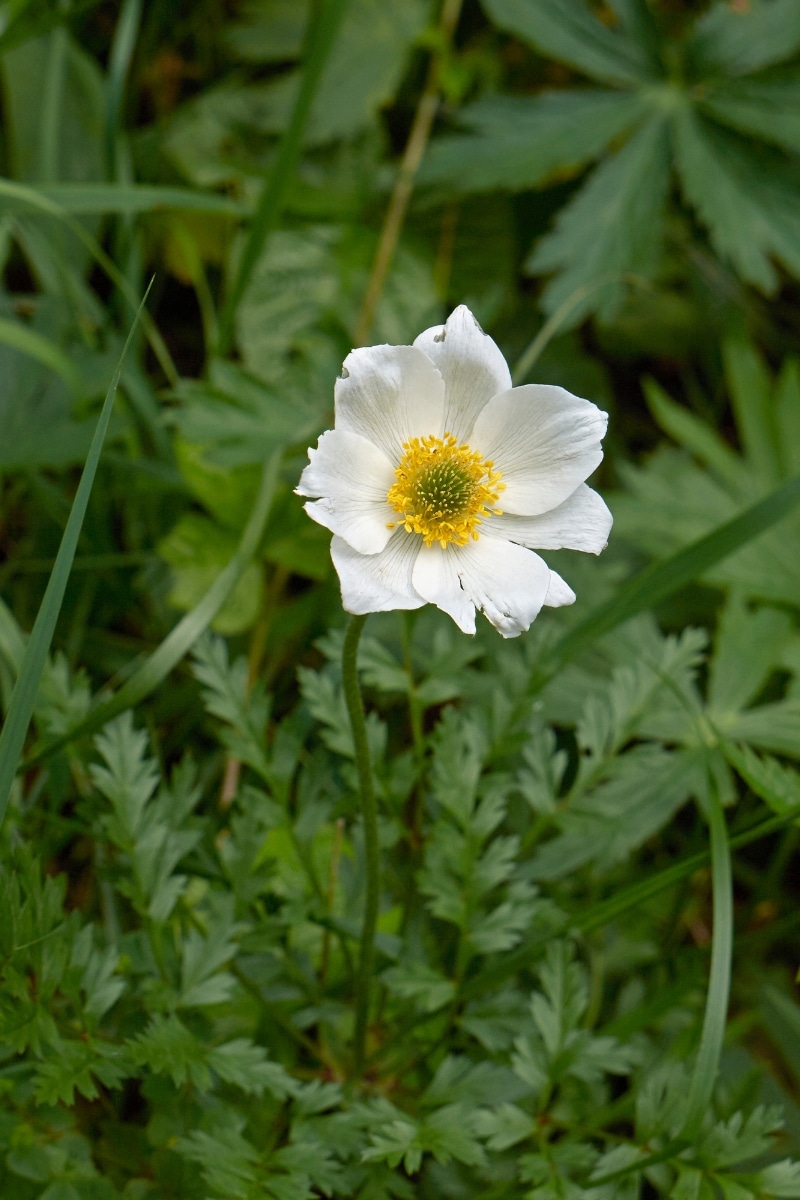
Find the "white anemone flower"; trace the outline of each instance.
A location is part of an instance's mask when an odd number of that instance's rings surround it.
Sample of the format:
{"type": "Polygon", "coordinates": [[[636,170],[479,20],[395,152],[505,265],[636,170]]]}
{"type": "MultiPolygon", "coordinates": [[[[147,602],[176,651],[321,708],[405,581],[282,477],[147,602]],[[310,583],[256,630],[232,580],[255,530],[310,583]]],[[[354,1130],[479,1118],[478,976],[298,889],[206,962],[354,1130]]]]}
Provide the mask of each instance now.
{"type": "Polygon", "coordinates": [[[475,610],[480,609],[505,638],[527,630],[544,605],[559,606],[575,602],[573,589],[533,550],[569,548],[598,554],[605,546],[613,518],[601,497],[583,482],[600,464],[607,416],[592,403],[556,386],[533,384],[513,387],[507,363],[494,341],[484,333],[469,310],[460,305],[444,325],[425,330],[411,346],[381,345],[354,350],[347,358],[335,389],[335,428],[322,434],[297,487],[309,515],[333,533],[331,553],[341,583],[343,607],[352,614],[417,608],[432,602],[451,617],[465,633],[475,633],[475,610]]]}

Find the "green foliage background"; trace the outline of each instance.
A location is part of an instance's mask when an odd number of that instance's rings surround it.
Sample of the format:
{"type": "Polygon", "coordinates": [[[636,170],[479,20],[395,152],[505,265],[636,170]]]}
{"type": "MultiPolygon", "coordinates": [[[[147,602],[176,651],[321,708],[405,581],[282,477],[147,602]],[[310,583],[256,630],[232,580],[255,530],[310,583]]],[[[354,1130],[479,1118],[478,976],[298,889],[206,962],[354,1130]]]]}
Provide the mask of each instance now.
{"type": "Polygon", "coordinates": [[[0,0],[0,697],[5,715],[0,754],[0,1094],[0,1195],[20,1200],[307,1200],[312,1197],[574,1200],[739,1200],[800,1196],[800,1009],[797,994],[800,707],[800,3],[796,0],[447,0],[442,9],[423,0],[0,0]],[[342,685],[343,619],[325,531],[308,520],[293,492],[309,446],[332,419],[332,382],[356,340],[405,344],[461,302],[470,306],[524,380],[560,383],[611,411],[606,461],[595,481],[616,516],[610,548],[595,562],[561,551],[551,559],[579,594],[575,608],[548,611],[522,639],[505,644],[485,622],[471,640],[437,610],[371,616],[358,651],[380,817],[382,888],[364,1073],[354,1068],[352,1003],[366,881],[354,746],[342,685]]]}

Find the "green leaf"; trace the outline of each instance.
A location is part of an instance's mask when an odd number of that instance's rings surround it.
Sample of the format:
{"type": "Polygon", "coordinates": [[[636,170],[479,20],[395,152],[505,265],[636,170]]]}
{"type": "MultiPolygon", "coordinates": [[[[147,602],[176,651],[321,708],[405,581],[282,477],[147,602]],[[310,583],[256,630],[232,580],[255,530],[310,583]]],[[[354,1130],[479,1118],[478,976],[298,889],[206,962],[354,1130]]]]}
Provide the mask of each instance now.
{"type": "Polygon", "coordinates": [[[257,1177],[256,1167],[260,1157],[254,1146],[241,1135],[241,1121],[231,1114],[216,1122],[213,1134],[200,1130],[192,1130],[188,1136],[182,1137],[177,1141],[177,1148],[182,1155],[200,1167],[207,1185],[216,1195],[238,1200],[252,1196],[257,1177]]]}
{"type": "Polygon", "coordinates": [[[794,0],[750,0],[746,6],[733,5],[721,0],[717,0],[710,10],[696,23],[694,33],[687,48],[688,55],[696,73],[702,75],[719,73],[737,76],[744,75],[792,57],[800,47],[800,12],[794,0]]]}
{"type": "Polygon", "coordinates": [[[40,179],[44,181],[98,179],[104,175],[104,98],[101,74],[94,59],[73,41],[63,27],[44,38],[30,39],[6,53],[2,60],[6,101],[6,116],[14,175],[19,179],[40,179]]]}
{"type": "Polygon", "coordinates": [[[800,364],[796,358],[786,358],[777,380],[775,392],[775,421],[777,426],[782,478],[788,478],[800,471],[800,364]]]}
{"type": "Polygon", "coordinates": [[[303,0],[272,0],[267,11],[258,0],[248,0],[237,12],[238,19],[228,21],[224,33],[225,45],[232,54],[244,60],[251,60],[259,64],[273,61],[284,62],[298,58],[302,50],[303,37],[307,22],[308,3],[303,0]]]}
{"type": "Polygon", "coordinates": [[[560,272],[544,291],[543,302],[549,313],[576,298],[568,320],[573,324],[589,311],[597,311],[602,318],[608,318],[618,309],[624,296],[623,278],[628,273],[650,274],[658,263],[664,210],[669,180],[669,157],[666,121],[660,115],[643,125],[617,154],[601,164],[557,218],[555,229],[540,241],[524,266],[533,273],[560,272]]]}
{"type": "MultiPolygon", "coordinates": [[[[236,553],[237,536],[199,513],[186,513],[158,545],[158,553],[172,568],[173,585],[168,600],[178,609],[190,611],[195,608],[236,553]]],[[[239,633],[251,627],[257,618],[263,602],[263,573],[258,563],[250,563],[213,619],[212,628],[227,635],[239,633]]]]}
{"type": "Polygon", "coordinates": [[[788,1074],[796,1086],[800,1083],[800,1008],[793,997],[769,983],[761,985],[759,996],[759,1003],[764,1029],[775,1050],[778,1052],[788,1074]]]}
{"type": "Polygon", "coordinates": [[[539,973],[542,991],[534,994],[531,1003],[533,1017],[550,1059],[554,1059],[559,1053],[569,1033],[576,1028],[588,1004],[588,994],[586,974],[583,968],[573,960],[572,949],[568,942],[555,942],[549,947],[539,973]]]}
{"type": "Polygon", "coordinates": [[[710,468],[719,479],[732,488],[739,488],[742,477],[742,461],[712,427],[685,407],[674,402],[654,380],[648,378],[642,382],[649,409],[661,429],[710,468]]]}
{"type": "Polygon", "coordinates": [[[755,136],[790,152],[800,152],[800,78],[795,72],[781,77],[720,83],[699,105],[700,111],[740,132],[755,136]]]}
{"type": "Polygon", "coordinates": [[[312,103],[318,91],[324,71],[350,0],[324,0],[321,8],[309,15],[306,51],[302,74],[293,101],[290,119],[279,144],[275,163],[271,164],[258,201],[224,304],[220,318],[218,348],[221,358],[227,354],[239,308],[255,267],[263,255],[264,249],[279,220],[289,182],[299,159],[312,103]]]}
{"type": "Polygon", "coordinates": [[[245,1038],[239,1038],[212,1048],[207,1055],[208,1064],[220,1078],[250,1094],[261,1095],[266,1091],[278,1100],[283,1100],[296,1091],[298,1087],[280,1064],[268,1061],[264,1049],[245,1038]]]}
{"type": "Polygon", "coordinates": [[[36,359],[42,364],[59,375],[66,384],[73,396],[79,394],[81,387],[80,376],[71,358],[55,343],[21,322],[0,319],[0,341],[12,349],[36,359]]]}
{"type": "Polygon", "coordinates": [[[535,1123],[531,1115],[521,1109],[517,1105],[506,1103],[493,1110],[481,1109],[476,1110],[474,1117],[476,1133],[485,1140],[489,1150],[503,1151],[531,1137],[535,1131],[535,1123]]]}
{"type": "Polygon", "coordinates": [[[487,746],[485,737],[478,724],[453,709],[447,709],[437,727],[432,772],[433,793],[436,800],[456,821],[464,829],[469,828],[477,798],[477,790],[487,746]]]}
{"type": "Polygon", "coordinates": [[[61,606],[110,418],[123,360],[138,324],[138,315],[126,341],[113,379],[106,396],[87,459],[64,532],[54,566],[31,634],[0,737],[0,824],[3,818],[30,720],[47,654],[61,606]]]}
{"type": "Polygon", "coordinates": [[[776,760],[768,757],[760,757],[747,746],[738,746],[727,740],[723,740],[720,745],[727,760],[741,776],[755,794],[765,801],[776,814],[783,815],[794,810],[800,811],[800,779],[795,771],[784,766],[776,760]]]}
{"type": "Polygon", "coordinates": [[[676,165],[684,194],[708,229],[712,243],[719,256],[730,261],[742,278],[770,294],[777,287],[778,276],[769,258],[774,255],[791,273],[800,275],[800,215],[796,206],[797,176],[784,163],[731,134],[726,133],[689,109],[680,109],[674,123],[676,165]]]}
{"type": "Polygon", "coordinates": [[[800,476],[796,476],[759,502],[667,558],[644,569],[622,589],[567,632],[551,651],[545,668],[532,675],[529,692],[537,690],[566,663],[602,635],[637,613],[656,606],[688,583],[702,577],[705,572],[792,512],[800,500],[800,476]]]}
{"type": "Polygon", "coordinates": [[[586,864],[595,863],[598,870],[604,870],[621,861],[665,825],[693,793],[696,787],[698,764],[692,754],[671,752],[654,745],[642,745],[621,756],[608,770],[606,779],[575,801],[566,805],[557,820],[560,835],[536,849],[531,866],[531,877],[538,880],[561,879],[586,864]]]}
{"type": "MultiPolygon", "coordinates": [[[[423,0],[404,0],[403,5],[387,5],[381,0],[351,0],[313,100],[308,121],[307,144],[318,145],[339,138],[350,138],[371,121],[378,110],[394,96],[414,39],[424,27],[427,13],[423,0]]],[[[292,71],[265,87],[261,95],[260,114],[264,127],[276,130],[285,127],[299,84],[299,72],[292,71]]]]}
{"type": "MultiPolygon", "coordinates": [[[[243,927],[234,923],[232,915],[232,903],[219,904],[219,910],[207,922],[208,928],[204,933],[192,928],[183,939],[180,988],[178,1006],[183,1008],[200,1007],[219,1004],[228,1000],[235,985],[234,976],[220,968],[234,957],[238,948],[237,938],[241,934],[243,927]]],[[[226,902],[232,898],[225,895],[226,902]]]]}
{"type": "Polygon", "coordinates": [[[485,98],[459,111],[457,120],[468,132],[438,138],[433,142],[419,175],[420,184],[445,185],[462,194],[492,190],[514,191],[532,188],[557,172],[573,171],[601,155],[609,143],[643,116],[647,110],[639,95],[620,94],[598,89],[545,92],[530,98],[502,95],[485,98]],[[469,171],[464,170],[464,162],[469,161],[469,171]]]}
{"type": "Polygon", "coordinates": [[[710,1106],[715,1085],[725,1036],[731,981],[733,938],[733,903],[731,869],[731,850],[724,813],[710,772],[705,800],[708,817],[711,849],[713,923],[709,980],[700,1042],[693,1068],[679,1135],[697,1140],[704,1116],[710,1106]]]}
{"type": "Polygon", "coordinates": [[[780,1162],[771,1164],[760,1171],[753,1177],[747,1177],[747,1181],[756,1189],[757,1194],[766,1198],[800,1197],[800,1164],[787,1159],[780,1162]]]}
{"type": "Polygon", "coordinates": [[[411,963],[401,966],[393,967],[383,973],[382,980],[391,993],[403,999],[413,1000],[423,1012],[434,1012],[450,1003],[455,994],[455,985],[453,981],[444,977],[440,972],[423,963],[411,963]]]}
{"type": "MultiPolygon", "coordinates": [[[[40,196],[67,212],[79,216],[91,216],[113,213],[128,215],[166,211],[181,211],[228,217],[235,221],[250,214],[251,206],[245,202],[209,191],[178,187],[130,183],[60,182],[43,185],[37,189],[40,196]]],[[[24,212],[28,206],[23,197],[8,194],[0,197],[0,211],[24,212]]]]}
{"type": "Polygon", "coordinates": [[[98,1082],[109,1088],[117,1087],[128,1073],[125,1058],[119,1047],[88,1039],[79,1041],[57,1039],[54,1051],[36,1070],[35,1093],[38,1103],[52,1105],[60,1102],[68,1106],[73,1105],[76,1091],[89,1100],[95,1100],[99,1094],[98,1082]]]}
{"type": "Polygon", "coordinates": [[[243,657],[229,665],[226,643],[221,639],[206,635],[198,641],[194,653],[193,672],[203,686],[203,700],[208,711],[230,728],[225,733],[224,740],[229,749],[239,760],[248,764],[266,781],[270,775],[265,744],[265,734],[269,712],[269,704],[259,687],[250,688],[247,662],[243,657]]]}
{"type": "Polygon", "coordinates": [[[726,379],[733,404],[738,434],[750,466],[761,476],[766,484],[775,484],[781,477],[779,458],[780,454],[770,373],[753,345],[746,341],[729,338],[723,342],[723,357],[726,379]]]}
{"type": "Polygon", "coordinates": [[[126,1049],[134,1063],[139,1066],[147,1066],[155,1075],[168,1074],[178,1088],[189,1080],[201,1091],[207,1091],[211,1084],[211,1076],[207,1060],[206,1048],[175,1015],[165,1016],[158,1014],[152,1017],[145,1031],[126,1044],[126,1049]]]}
{"type": "Polygon", "coordinates": [[[696,1151],[702,1163],[713,1169],[731,1165],[758,1157],[770,1149],[772,1145],[772,1135],[781,1129],[783,1120],[780,1108],[759,1106],[746,1117],[740,1111],[727,1120],[717,1123],[698,1141],[696,1151]]]}
{"type": "Polygon", "coordinates": [[[105,766],[92,764],[90,768],[93,783],[111,803],[114,816],[108,822],[109,835],[115,844],[126,849],[133,846],[141,829],[145,810],[158,784],[159,776],[154,763],[146,757],[148,737],[145,731],[134,729],[132,713],[126,712],[107,726],[96,739],[96,747],[105,761],[105,766]]]}
{"type": "Polygon", "coordinates": [[[335,228],[317,226],[298,232],[290,230],[275,232],[265,252],[254,265],[235,316],[237,339],[246,367],[275,390],[287,352],[300,350],[305,337],[311,334],[325,311],[335,305],[340,283],[333,252],[339,235],[335,228]]]}
{"type": "Polygon", "coordinates": [[[482,0],[492,21],[532,44],[545,55],[566,63],[601,81],[625,86],[652,78],[653,68],[650,57],[646,50],[619,30],[612,30],[601,24],[582,0],[482,0]]]}
{"type": "Polygon", "coordinates": [[[110,1009],[125,989],[125,981],[115,974],[119,961],[119,954],[112,945],[103,950],[95,949],[92,944],[92,927],[87,925],[76,938],[73,944],[71,965],[81,970],[80,988],[83,994],[83,1011],[89,1016],[100,1018],[110,1009]]]}
{"type": "Polygon", "coordinates": [[[85,720],[39,751],[37,759],[50,756],[72,740],[93,733],[122,712],[136,705],[161,683],[208,627],[256,553],[272,503],[280,462],[280,455],[275,453],[264,465],[259,492],[249,520],[233,557],[193,610],[184,617],[161,644],[111,699],[99,703],[85,720]]]}
{"type": "Polygon", "coordinates": [[[789,615],[772,608],[750,609],[736,592],[732,591],[719,619],[715,641],[715,651],[711,659],[709,671],[708,702],[710,713],[723,715],[737,713],[753,701],[779,662],[781,654],[793,633],[789,615]]]}
{"type": "MultiPolygon", "coordinates": [[[[315,433],[323,422],[325,398],[294,393],[298,381],[285,380],[290,389],[291,402],[287,402],[287,393],[280,381],[270,386],[233,363],[212,359],[208,381],[183,380],[173,395],[178,404],[169,415],[170,423],[177,427],[187,446],[179,449],[180,467],[194,473],[189,477],[190,486],[198,471],[197,456],[202,455],[200,466],[208,473],[208,485],[200,499],[208,506],[205,492],[211,489],[211,472],[261,463],[278,447],[301,441],[315,433]]],[[[285,337],[275,328],[277,336],[274,350],[275,358],[292,345],[290,330],[285,331],[285,337]]],[[[230,477],[235,482],[242,477],[238,471],[230,477]]]]}
{"type": "Polygon", "coordinates": [[[722,732],[732,741],[746,741],[760,749],[796,758],[800,756],[800,700],[789,699],[771,704],[766,704],[740,713],[723,725],[722,732]]]}

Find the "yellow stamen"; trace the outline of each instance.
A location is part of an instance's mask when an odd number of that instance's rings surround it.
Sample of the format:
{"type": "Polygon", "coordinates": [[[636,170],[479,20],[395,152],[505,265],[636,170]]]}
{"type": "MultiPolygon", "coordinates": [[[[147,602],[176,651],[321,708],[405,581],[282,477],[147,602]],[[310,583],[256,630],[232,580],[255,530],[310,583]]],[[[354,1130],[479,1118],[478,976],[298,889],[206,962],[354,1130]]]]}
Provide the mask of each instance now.
{"type": "Polygon", "coordinates": [[[493,470],[493,462],[485,459],[466,444],[461,444],[448,432],[441,438],[432,435],[410,440],[403,445],[404,454],[395,472],[396,481],[387,494],[387,500],[402,517],[388,528],[403,525],[407,532],[421,535],[427,547],[437,541],[443,548],[452,543],[462,546],[479,537],[477,528],[485,516],[502,512],[496,506],[500,493],[505,489],[500,472],[493,470]]]}

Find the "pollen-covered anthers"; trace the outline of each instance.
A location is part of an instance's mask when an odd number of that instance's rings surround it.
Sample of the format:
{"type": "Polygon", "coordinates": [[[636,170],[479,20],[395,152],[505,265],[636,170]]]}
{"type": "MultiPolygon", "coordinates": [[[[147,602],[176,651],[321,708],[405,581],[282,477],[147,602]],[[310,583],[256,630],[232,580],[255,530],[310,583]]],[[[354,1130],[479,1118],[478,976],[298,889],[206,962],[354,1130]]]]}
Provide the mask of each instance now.
{"type": "Polygon", "coordinates": [[[387,501],[403,518],[388,527],[403,525],[407,532],[421,535],[427,547],[437,541],[443,548],[452,543],[462,546],[479,537],[477,528],[486,515],[502,513],[496,506],[500,493],[505,489],[500,472],[493,470],[493,463],[465,444],[461,444],[448,432],[441,438],[433,435],[411,439],[403,445],[404,454],[395,472],[396,481],[387,494],[387,501]]]}

